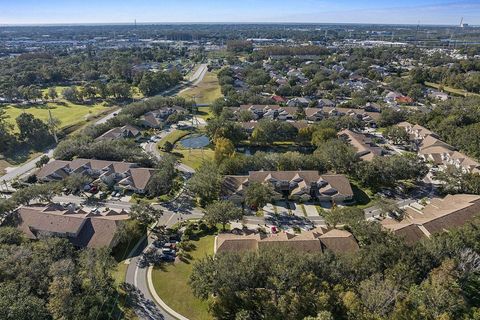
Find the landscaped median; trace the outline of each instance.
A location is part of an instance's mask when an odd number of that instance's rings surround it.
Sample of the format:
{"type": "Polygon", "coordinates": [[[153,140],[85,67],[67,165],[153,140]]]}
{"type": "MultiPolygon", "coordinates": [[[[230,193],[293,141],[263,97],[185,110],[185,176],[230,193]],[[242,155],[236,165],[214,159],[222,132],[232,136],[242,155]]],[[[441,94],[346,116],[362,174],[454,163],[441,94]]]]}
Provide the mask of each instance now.
{"type": "Polygon", "coordinates": [[[183,261],[178,261],[174,263],[166,264],[154,268],[151,272],[151,279],[153,284],[153,288],[148,288],[152,291],[155,291],[159,298],[167,305],[176,312],[189,319],[194,320],[211,320],[212,318],[208,312],[208,305],[206,301],[202,301],[194,296],[191,288],[188,283],[189,278],[193,268],[193,264],[207,255],[213,255],[214,243],[215,235],[207,235],[197,240],[191,241],[193,249],[188,252],[189,258],[183,261]]]}

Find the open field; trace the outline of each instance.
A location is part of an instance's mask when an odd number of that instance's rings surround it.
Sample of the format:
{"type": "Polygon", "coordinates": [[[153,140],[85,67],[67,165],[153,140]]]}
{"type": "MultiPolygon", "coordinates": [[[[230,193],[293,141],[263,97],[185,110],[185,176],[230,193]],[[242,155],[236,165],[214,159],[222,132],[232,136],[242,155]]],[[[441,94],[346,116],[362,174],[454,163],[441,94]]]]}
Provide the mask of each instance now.
{"type": "Polygon", "coordinates": [[[5,107],[6,114],[10,117],[8,121],[13,124],[16,125],[15,119],[22,113],[29,113],[45,122],[49,117],[49,108],[53,117],[58,118],[61,122],[61,129],[81,122],[89,119],[89,118],[109,109],[110,108],[103,105],[105,104],[81,105],[65,101],[62,101],[54,103],[50,102],[44,105],[35,105],[22,107],[18,106],[9,106],[5,107]]]}
{"type": "MultiPolygon", "coordinates": [[[[443,86],[443,91],[449,93],[466,97],[469,96],[476,96],[480,97],[480,94],[468,92],[468,91],[462,89],[458,89],[446,86],[443,86]]],[[[442,86],[440,84],[429,82],[425,82],[425,85],[432,88],[438,89],[442,86]]]]}
{"type": "Polygon", "coordinates": [[[214,156],[214,151],[211,149],[193,149],[189,150],[176,148],[171,152],[181,157],[180,161],[184,164],[194,169],[198,169],[203,161],[209,160],[213,160],[214,156]]]}
{"type": "Polygon", "coordinates": [[[205,106],[203,107],[198,107],[198,109],[197,116],[205,120],[207,120],[213,118],[214,116],[210,109],[210,107],[205,107],[205,106]]]}
{"type": "Polygon", "coordinates": [[[214,239],[215,236],[211,235],[202,238],[197,241],[191,241],[195,245],[195,249],[189,253],[193,257],[187,263],[183,262],[179,262],[174,264],[169,264],[159,267],[154,268],[152,278],[155,290],[165,303],[177,312],[186,317],[193,320],[208,320],[212,319],[207,310],[207,302],[197,299],[193,294],[188,282],[189,277],[192,271],[195,261],[213,253],[214,239]]]}
{"type": "Polygon", "coordinates": [[[181,130],[175,130],[162,139],[158,142],[157,147],[160,150],[162,150],[166,142],[170,142],[173,145],[178,141],[190,133],[189,131],[181,130]]]}
{"type": "Polygon", "coordinates": [[[178,94],[181,97],[188,99],[192,99],[195,97],[196,104],[210,104],[222,96],[220,86],[217,78],[217,74],[213,72],[207,72],[204,78],[198,85],[183,91],[178,94]]]}

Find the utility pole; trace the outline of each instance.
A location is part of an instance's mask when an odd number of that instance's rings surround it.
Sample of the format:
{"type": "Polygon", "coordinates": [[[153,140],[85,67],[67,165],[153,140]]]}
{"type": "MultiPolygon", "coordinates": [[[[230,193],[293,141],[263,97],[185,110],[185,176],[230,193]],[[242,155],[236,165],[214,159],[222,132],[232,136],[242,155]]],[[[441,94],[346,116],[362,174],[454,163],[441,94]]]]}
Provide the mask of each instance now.
{"type": "Polygon", "coordinates": [[[58,144],[58,139],[56,133],[55,125],[53,120],[50,108],[48,108],[49,116],[49,120],[52,130],[53,135],[54,135],[55,142],[58,144]]]}

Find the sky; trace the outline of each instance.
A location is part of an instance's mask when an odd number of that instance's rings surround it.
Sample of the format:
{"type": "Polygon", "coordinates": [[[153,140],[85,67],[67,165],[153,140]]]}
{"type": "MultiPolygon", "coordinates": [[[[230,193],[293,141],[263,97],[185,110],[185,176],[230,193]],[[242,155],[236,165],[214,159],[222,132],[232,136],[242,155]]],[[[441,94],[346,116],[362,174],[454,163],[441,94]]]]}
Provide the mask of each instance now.
{"type": "Polygon", "coordinates": [[[400,24],[444,24],[457,25],[463,16],[465,24],[480,25],[480,0],[461,0],[457,1],[445,0],[331,0],[0,0],[0,25],[13,24],[59,24],[94,23],[132,23],[136,19],[138,23],[207,22],[224,22],[237,23],[241,22],[286,23],[357,23],[400,24]]]}

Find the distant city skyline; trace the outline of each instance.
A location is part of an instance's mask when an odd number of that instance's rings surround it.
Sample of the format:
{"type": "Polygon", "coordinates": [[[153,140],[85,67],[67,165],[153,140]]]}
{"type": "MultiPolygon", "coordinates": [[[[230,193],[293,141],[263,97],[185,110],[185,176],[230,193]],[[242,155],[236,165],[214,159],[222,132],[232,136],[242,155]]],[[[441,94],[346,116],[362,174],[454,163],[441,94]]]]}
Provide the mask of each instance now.
{"type": "Polygon", "coordinates": [[[133,23],[134,19],[139,23],[280,23],[364,23],[387,24],[419,24],[459,25],[461,17],[469,25],[480,25],[480,1],[466,0],[457,1],[415,0],[382,1],[378,0],[367,1],[343,0],[254,0],[232,1],[210,0],[162,0],[158,1],[150,0],[125,1],[119,0],[91,0],[73,1],[49,0],[42,1],[34,0],[0,0],[0,25],[35,24],[72,24],[133,23]]]}

